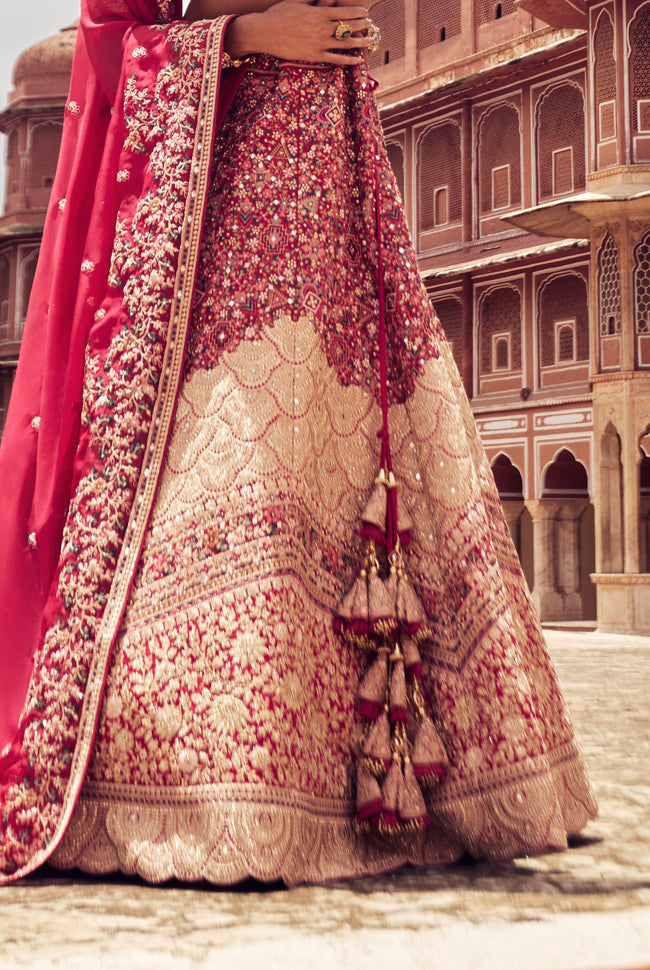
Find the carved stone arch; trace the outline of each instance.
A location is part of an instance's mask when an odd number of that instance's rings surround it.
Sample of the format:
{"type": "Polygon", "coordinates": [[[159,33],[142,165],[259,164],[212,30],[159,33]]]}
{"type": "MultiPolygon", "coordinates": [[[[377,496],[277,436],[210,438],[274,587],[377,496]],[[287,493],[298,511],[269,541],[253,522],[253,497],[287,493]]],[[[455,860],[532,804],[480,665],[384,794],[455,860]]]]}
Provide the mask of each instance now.
{"type": "Polygon", "coordinates": [[[505,451],[500,451],[491,462],[491,467],[500,497],[504,499],[523,501],[523,478],[520,470],[505,451]]]}
{"type": "Polygon", "coordinates": [[[589,491],[588,472],[583,463],[577,459],[570,449],[563,447],[557,451],[552,460],[544,467],[541,477],[541,493],[543,498],[552,497],[556,499],[571,498],[589,498],[589,491]]]}
{"type": "Polygon", "coordinates": [[[615,425],[610,421],[606,426],[600,439],[599,460],[600,494],[599,525],[601,541],[601,563],[598,571],[605,573],[623,573],[624,562],[623,473],[621,454],[621,440],[615,425]]]}
{"type": "Polygon", "coordinates": [[[639,456],[638,454],[639,476],[639,532],[640,572],[650,572],[650,424],[648,424],[638,439],[639,456]]]}

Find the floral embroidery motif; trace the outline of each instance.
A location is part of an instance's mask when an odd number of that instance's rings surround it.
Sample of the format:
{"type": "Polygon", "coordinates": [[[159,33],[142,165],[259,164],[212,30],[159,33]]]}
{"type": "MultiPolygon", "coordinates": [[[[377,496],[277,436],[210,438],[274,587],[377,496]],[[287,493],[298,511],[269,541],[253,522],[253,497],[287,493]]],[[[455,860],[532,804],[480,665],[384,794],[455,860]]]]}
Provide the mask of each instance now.
{"type": "Polygon", "coordinates": [[[81,264],[81,272],[89,274],[94,271],[95,265],[92,260],[86,259],[81,264]]]}
{"type": "Polygon", "coordinates": [[[385,243],[382,248],[389,354],[389,389],[393,400],[406,400],[426,360],[437,354],[442,332],[415,269],[415,257],[384,146],[370,83],[363,72],[308,68],[260,58],[244,79],[215,145],[215,159],[236,159],[231,168],[217,161],[206,218],[206,240],[199,271],[196,325],[190,340],[187,372],[217,364],[225,351],[233,350],[241,340],[253,341],[281,313],[290,312],[294,320],[306,315],[321,334],[329,366],[334,367],[343,385],[355,384],[378,390],[378,321],[375,189],[376,156],[379,149],[379,202],[385,243]]]}
{"type": "Polygon", "coordinates": [[[70,101],[67,106],[69,112],[73,115],[78,115],[81,111],[79,104],[75,101],[70,101]]]}

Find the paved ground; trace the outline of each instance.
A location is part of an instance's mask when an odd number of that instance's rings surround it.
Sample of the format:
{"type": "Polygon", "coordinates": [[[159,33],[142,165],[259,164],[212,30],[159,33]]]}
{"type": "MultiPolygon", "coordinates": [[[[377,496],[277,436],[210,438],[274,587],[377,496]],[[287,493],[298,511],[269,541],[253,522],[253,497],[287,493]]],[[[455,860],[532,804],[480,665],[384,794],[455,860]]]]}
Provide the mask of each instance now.
{"type": "Polygon", "coordinates": [[[319,970],[333,967],[356,970],[650,970],[650,639],[553,630],[547,635],[599,798],[601,815],[571,851],[500,865],[477,864],[417,873],[408,870],[380,879],[294,889],[249,887],[235,892],[177,886],[156,888],[120,879],[69,878],[50,871],[0,891],[0,968],[88,970],[188,970],[200,967],[233,967],[237,970],[319,970]]]}

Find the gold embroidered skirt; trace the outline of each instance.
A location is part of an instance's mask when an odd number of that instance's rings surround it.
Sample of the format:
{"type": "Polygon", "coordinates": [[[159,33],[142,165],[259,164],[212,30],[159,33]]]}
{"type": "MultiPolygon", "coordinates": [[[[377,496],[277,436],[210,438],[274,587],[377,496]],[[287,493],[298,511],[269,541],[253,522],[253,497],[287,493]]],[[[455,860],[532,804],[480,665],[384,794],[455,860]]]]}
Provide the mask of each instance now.
{"type": "Polygon", "coordinates": [[[455,366],[423,292],[387,161],[382,152],[378,185],[390,243],[387,285],[401,309],[392,324],[402,336],[392,358],[395,393],[389,414],[393,463],[414,528],[409,557],[410,574],[427,609],[429,636],[422,646],[424,692],[441,725],[450,761],[448,778],[429,795],[430,827],[398,842],[364,835],[354,828],[354,759],[360,728],[353,701],[365,658],[332,629],[336,607],[360,565],[359,517],[377,475],[381,413],[373,380],[373,248],[365,240],[370,192],[363,191],[349,84],[344,73],[261,62],[248,73],[219,135],[187,369],[161,483],[131,597],[109,671],[99,728],[81,799],[54,862],[57,866],[134,873],[156,882],[172,877],[229,884],[249,876],[296,883],[387,871],[405,862],[428,864],[452,861],[465,852],[498,858],[560,845],[594,813],[593,797],[499,505],[496,491],[455,366]]]}

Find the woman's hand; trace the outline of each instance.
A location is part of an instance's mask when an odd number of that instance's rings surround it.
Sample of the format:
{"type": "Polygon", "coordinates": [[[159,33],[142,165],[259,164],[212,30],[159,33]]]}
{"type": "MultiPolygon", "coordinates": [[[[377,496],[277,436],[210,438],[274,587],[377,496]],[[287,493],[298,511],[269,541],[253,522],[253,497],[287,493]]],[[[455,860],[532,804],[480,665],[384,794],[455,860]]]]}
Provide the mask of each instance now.
{"type": "MultiPolygon", "coordinates": [[[[225,39],[225,49],[235,59],[258,53],[265,53],[286,60],[293,60],[315,63],[323,62],[343,66],[355,65],[363,62],[362,51],[373,42],[365,36],[349,37],[337,40],[334,35],[339,22],[343,21],[354,32],[365,33],[370,25],[365,0],[358,5],[333,6],[330,2],[315,6],[307,0],[280,0],[264,9],[238,15],[228,26],[225,39]]],[[[222,0],[195,0],[204,4],[221,5],[222,0]]],[[[237,0],[231,0],[230,13],[237,13],[237,0]]]]}

